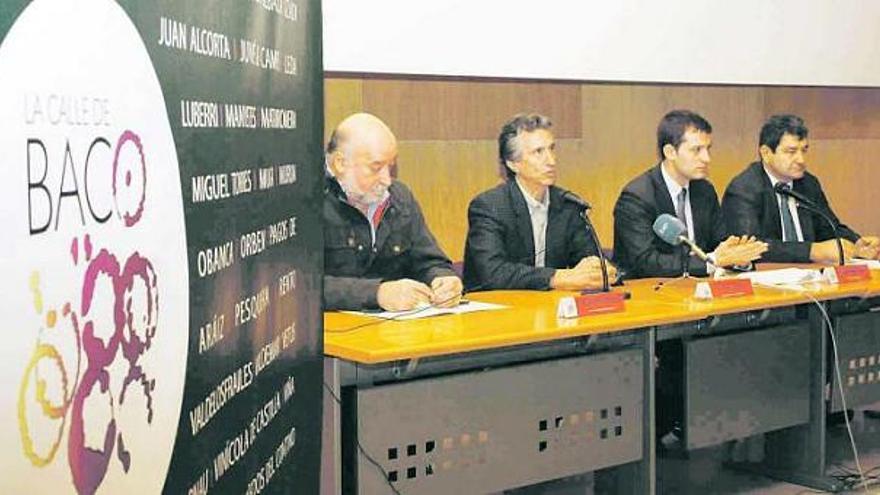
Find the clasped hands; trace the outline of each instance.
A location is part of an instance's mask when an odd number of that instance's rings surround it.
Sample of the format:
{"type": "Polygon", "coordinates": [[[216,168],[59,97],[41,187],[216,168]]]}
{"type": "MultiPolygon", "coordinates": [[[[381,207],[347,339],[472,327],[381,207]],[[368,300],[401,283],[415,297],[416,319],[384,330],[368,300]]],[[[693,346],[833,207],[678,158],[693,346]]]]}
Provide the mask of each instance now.
{"type": "Polygon", "coordinates": [[[867,236],[859,238],[854,247],[854,256],[857,257],[867,259],[880,259],[880,238],[873,236],[867,236]]]}
{"type": "Polygon", "coordinates": [[[433,279],[430,287],[423,283],[410,279],[402,279],[380,283],[377,294],[377,300],[380,307],[387,311],[406,311],[429,305],[442,308],[457,306],[461,300],[462,290],[462,281],[456,276],[440,276],[433,279]]]}
{"type": "Polygon", "coordinates": [[[742,266],[748,266],[753,262],[759,259],[763,253],[767,251],[768,247],[767,243],[758,240],[753,236],[747,236],[730,236],[719,244],[714,251],[711,256],[714,260],[714,264],[719,267],[742,266]]]}
{"type": "MultiPolygon", "coordinates": [[[[550,281],[550,287],[554,289],[566,290],[602,289],[603,285],[603,278],[601,268],[601,263],[598,257],[594,256],[582,258],[575,267],[566,269],[557,269],[550,281]]],[[[606,263],[609,283],[613,283],[617,278],[617,269],[612,263],[606,263]]]]}

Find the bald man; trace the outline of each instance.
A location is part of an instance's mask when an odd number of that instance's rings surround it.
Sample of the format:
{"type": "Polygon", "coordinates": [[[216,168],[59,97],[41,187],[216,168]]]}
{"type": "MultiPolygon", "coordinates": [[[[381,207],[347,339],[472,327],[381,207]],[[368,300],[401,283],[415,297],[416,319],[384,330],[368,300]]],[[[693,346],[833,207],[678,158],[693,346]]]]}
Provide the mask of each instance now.
{"type": "Polygon", "coordinates": [[[371,114],[359,113],[347,117],[334,129],[326,148],[327,172],[323,212],[324,224],[324,295],[325,309],[371,309],[379,307],[388,311],[403,311],[431,305],[446,307],[457,305],[461,297],[462,283],[426,225],[421,209],[409,189],[391,177],[391,168],[395,165],[398,153],[397,140],[386,124],[371,114]]]}

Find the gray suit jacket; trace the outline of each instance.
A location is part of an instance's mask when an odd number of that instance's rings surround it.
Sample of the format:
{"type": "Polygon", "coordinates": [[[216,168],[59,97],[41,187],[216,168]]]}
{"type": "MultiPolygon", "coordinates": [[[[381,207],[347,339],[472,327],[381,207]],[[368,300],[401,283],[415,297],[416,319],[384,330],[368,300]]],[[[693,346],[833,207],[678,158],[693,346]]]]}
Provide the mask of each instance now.
{"type": "Polygon", "coordinates": [[[549,282],[557,268],[571,268],[584,257],[597,255],[597,250],[587,230],[587,226],[577,206],[563,200],[561,190],[553,185],[549,190],[550,197],[547,226],[545,254],[545,268],[534,267],[535,249],[531,221],[527,205],[521,191],[514,180],[509,181],[480,194],[471,201],[468,211],[469,226],[465,250],[464,269],[464,282],[466,290],[515,289],[549,289],[549,282]]]}

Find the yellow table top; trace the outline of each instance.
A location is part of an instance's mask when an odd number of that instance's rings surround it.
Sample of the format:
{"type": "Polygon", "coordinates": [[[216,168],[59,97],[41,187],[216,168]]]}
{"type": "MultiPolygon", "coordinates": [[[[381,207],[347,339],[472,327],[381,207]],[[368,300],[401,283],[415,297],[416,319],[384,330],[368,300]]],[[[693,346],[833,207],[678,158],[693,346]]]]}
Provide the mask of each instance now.
{"type": "MultiPolygon", "coordinates": [[[[557,291],[493,291],[468,294],[467,299],[505,305],[504,309],[434,317],[404,321],[386,321],[370,317],[337,312],[325,312],[324,317],[324,351],[326,355],[365,364],[369,364],[482,350],[597,334],[605,334],[654,326],[694,321],[713,316],[766,308],[782,307],[812,301],[809,295],[799,291],[755,287],[755,295],[702,301],[693,298],[694,287],[700,279],[665,279],[658,288],[659,278],[628,281],[625,287],[614,289],[629,291],[632,296],[626,303],[625,311],[570,319],[556,318],[557,303],[562,298],[576,293],[557,291]]],[[[880,294],[880,271],[872,271],[872,279],[868,281],[836,285],[818,284],[808,287],[810,296],[819,300],[853,297],[866,297],[880,294]]]]}

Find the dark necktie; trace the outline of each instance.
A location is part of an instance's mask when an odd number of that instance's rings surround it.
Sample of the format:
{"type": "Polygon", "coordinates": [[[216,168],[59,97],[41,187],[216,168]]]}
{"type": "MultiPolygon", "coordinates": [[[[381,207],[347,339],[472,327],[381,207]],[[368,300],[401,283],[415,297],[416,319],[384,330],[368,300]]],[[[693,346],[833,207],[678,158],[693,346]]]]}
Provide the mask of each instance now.
{"type": "Polygon", "coordinates": [[[690,235],[688,231],[688,224],[686,212],[686,205],[688,189],[683,187],[677,196],[676,215],[680,221],[684,224],[685,228],[685,234],[689,237],[690,235]]]}
{"type": "MultiPolygon", "coordinates": [[[[797,241],[798,239],[797,233],[793,217],[790,210],[788,197],[783,195],[779,195],[780,199],[780,216],[782,223],[783,241],[797,241]]],[[[784,184],[780,187],[785,190],[791,190],[791,185],[782,183],[784,184]]]]}

